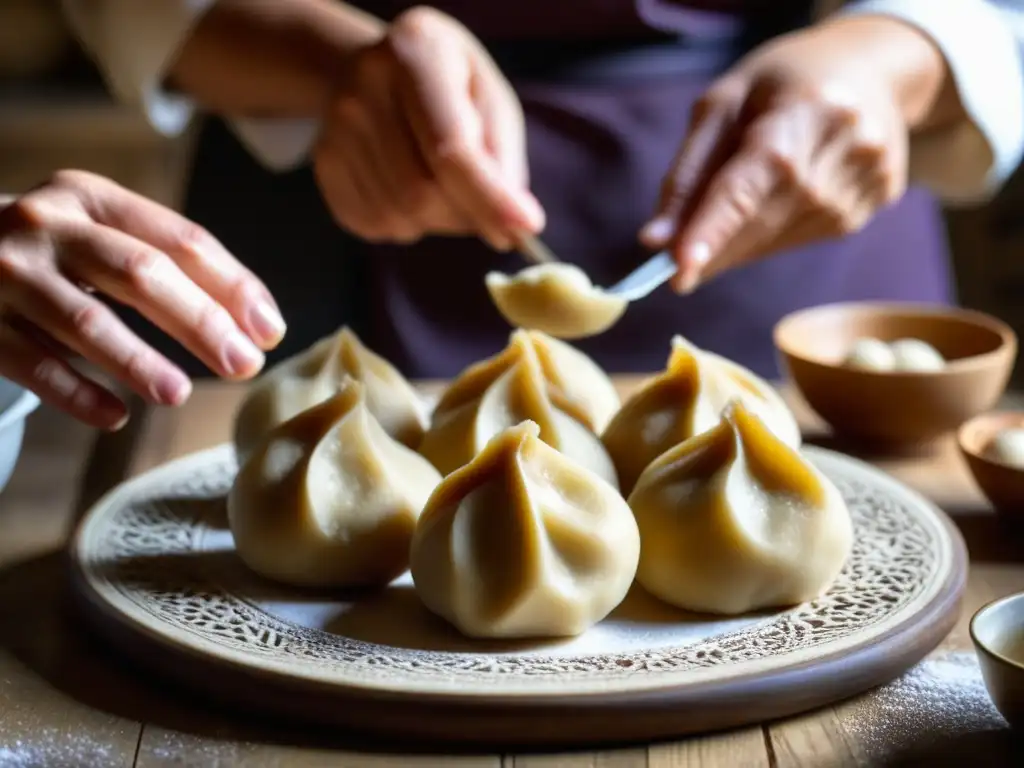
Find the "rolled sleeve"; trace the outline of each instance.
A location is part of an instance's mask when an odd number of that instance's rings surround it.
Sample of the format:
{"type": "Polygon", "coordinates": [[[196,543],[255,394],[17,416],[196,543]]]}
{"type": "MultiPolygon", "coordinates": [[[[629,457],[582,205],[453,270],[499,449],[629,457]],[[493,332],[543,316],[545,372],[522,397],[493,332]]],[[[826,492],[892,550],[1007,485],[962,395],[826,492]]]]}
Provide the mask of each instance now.
{"type": "MultiPolygon", "coordinates": [[[[196,111],[196,104],[186,95],[170,92],[163,85],[167,71],[194,27],[217,0],[61,0],[65,16],[84,47],[96,63],[114,97],[120,101],[140,108],[156,131],[168,137],[178,135],[188,126],[196,111]]],[[[317,120],[234,118],[228,116],[234,131],[258,161],[273,170],[287,170],[305,161],[317,131],[317,120]]]]}
{"type": "Polygon", "coordinates": [[[951,203],[981,202],[995,194],[1020,163],[1024,149],[1024,0],[997,2],[990,0],[855,0],[842,7],[840,14],[881,14],[898,18],[926,33],[945,56],[968,119],[957,124],[915,136],[911,146],[910,177],[928,186],[951,203]]]}

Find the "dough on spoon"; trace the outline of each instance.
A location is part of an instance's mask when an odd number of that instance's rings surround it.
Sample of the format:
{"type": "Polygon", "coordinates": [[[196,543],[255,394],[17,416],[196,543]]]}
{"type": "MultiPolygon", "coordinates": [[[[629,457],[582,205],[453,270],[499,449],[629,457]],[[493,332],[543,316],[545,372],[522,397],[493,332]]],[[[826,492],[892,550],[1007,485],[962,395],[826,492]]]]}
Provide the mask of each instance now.
{"type": "Polygon", "coordinates": [[[606,423],[618,399],[611,381],[586,357],[567,354],[563,348],[550,355],[552,340],[521,330],[513,333],[509,345],[500,355],[467,368],[445,391],[433,413],[431,427],[418,448],[445,476],[469,463],[495,435],[525,420],[537,422],[541,439],[617,487],[618,483],[615,469],[596,432],[597,426],[606,423]]]}
{"type": "Polygon", "coordinates": [[[738,401],[729,404],[719,425],[665,452],[647,467],[629,498],[641,534],[641,556],[636,580],[650,593],[669,604],[692,611],[719,614],[739,614],[766,608],[788,606],[816,598],[829,589],[852,551],[853,529],[848,509],[834,484],[738,401]]]}
{"type": "Polygon", "coordinates": [[[297,586],[342,587],[386,584],[408,569],[408,554],[415,523],[429,495],[442,477],[428,461],[389,436],[369,411],[365,385],[345,377],[335,395],[274,428],[254,448],[239,471],[227,500],[228,518],[238,555],[251,569],[269,579],[297,586]]]}
{"type": "Polygon", "coordinates": [[[498,433],[470,463],[443,480],[428,501],[417,524],[411,549],[411,572],[417,593],[426,607],[472,638],[558,637],[578,635],[608,615],[626,596],[636,571],[641,545],[633,514],[614,487],[540,440],[540,426],[527,421],[498,433]]]}
{"type": "Polygon", "coordinates": [[[626,310],[629,301],[608,293],[593,284],[585,272],[575,265],[564,263],[552,263],[531,266],[511,276],[496,272],[487,273],[485,284],[498,310],[511,325],[540,330],[553,336],[565,339],[576,339],[600,334],[616,323],[626,310]]]}
{"type": "Polygon", "coordinates": [[[757,414],[789,445],[799,446],[801,442],[800,430],[792,413],[771,386],[751,372],[724,358],[701,350],[678,335],[672,342],[672,348],[666,370],[645,383],[626,401],[603,433],[602,440],[616,467],[621,488],[627,495],[647,465],[666,450],[718,424],[722,410],[731,399],[738,398],[757,414]]]}
{"type": "Polygon", "coordinates": [[[233,440],[240,463],[266,433],[293,416],[322,402],[333,395],[344,378],[350,376],[364,384],[367,407],[388,434],[411,448],[417,448],[427,426],[426,408],[408,381],[387,361],[364,346],[354,332],[344,326],[337,332],[318,341],[304,351],[278,363],[253,384],[235,416],[233,440]]]}

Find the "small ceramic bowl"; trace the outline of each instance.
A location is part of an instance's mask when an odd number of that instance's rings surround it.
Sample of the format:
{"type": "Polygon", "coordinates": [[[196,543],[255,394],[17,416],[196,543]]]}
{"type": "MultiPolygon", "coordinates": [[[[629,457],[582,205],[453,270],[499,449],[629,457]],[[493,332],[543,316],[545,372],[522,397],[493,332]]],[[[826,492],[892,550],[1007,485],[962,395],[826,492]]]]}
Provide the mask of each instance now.
{"type": "Polygon", "coordinates": [[[1000,320],[979,312],[935,305],[856,302],[825,305],[795,312],[782,319],[774,329],[774,341],[788,376],[810,406],[842,437],[892,447],[908,447],[928,443],[954,430],[970,418],[993,407],[1005,390],[1017,354],[1017,337],[1011,328],[1000,320]],[[844,360],[855,341],[869,336],[886,342],[913,337],[934,346],[947,361],[943,370],[932,372],[876,372],[845,367],[844,360]]]}
{"type": "Polygon", "coordinates": [[[7,380],[0,378],[0,493],[4,490],[12,474],[21,450],[26,418],[39,406],[39,400],[34,394],[7,380]]]}
{"type": "Polygon", "coordinates": [[[977,653],[982,674],[991,699],[1004,718],[1013,726],[1024,726],[1024,593],[1019,593],[991,601],[971,617],[970,634],[977,653]]]}
{"type": "Polygon", "coordinates": [[[965,423],[958,431],[958,445],[962,455],[979,488],[996,510],[1010,518],[1016,518],[1024,522],[1024,470],[987,458],[985,451],[991,440],[1004,429],[1024,427],[1024,412],[1005,411],[984,413],[965,423]]]}

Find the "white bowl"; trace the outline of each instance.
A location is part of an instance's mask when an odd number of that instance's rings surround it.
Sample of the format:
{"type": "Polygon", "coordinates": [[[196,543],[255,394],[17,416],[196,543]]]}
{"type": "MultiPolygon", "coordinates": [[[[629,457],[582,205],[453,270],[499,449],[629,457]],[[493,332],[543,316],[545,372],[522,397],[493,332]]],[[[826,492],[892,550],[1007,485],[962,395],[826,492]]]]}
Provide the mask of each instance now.
{"type": "Polygon", "coordinates": [[[38,407],[40,401],[35,394],[5,379],[0,378],[0,493],[5,488],[14,470],[22,445],[26,418],[38,407]]]}

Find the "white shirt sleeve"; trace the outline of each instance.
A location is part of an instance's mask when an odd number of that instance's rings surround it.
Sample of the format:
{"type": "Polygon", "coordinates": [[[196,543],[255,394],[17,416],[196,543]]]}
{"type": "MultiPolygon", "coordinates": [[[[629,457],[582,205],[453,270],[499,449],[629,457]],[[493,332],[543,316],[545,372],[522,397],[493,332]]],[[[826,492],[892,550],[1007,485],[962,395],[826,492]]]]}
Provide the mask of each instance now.
{"type": "Polygon", "coordinates": [[[915,136],[911,146],[910,177],[926,185],[951,203],[979,203],[993,196],[1020,164],[1024,150],[1024,0],[853,0],[839,12],[845,14],[882,14],[900,18],[930,36],[946,58],[968,118],[957,125],[915,136]]]}
{"type": "MultiPolygon", "coordinates": [[[[187,127],[195,112],[195,104],[185,96],[168,92],[161,86],[168,67],[195,25],[217,0],[61,0],[65,15],[82,44],[96,62],[115,98],[143,109],[154,129],[168,136],[178,135],[187,127]]],[[[305,160],[319,128],[316,119],[231,119],[232,128],[253,155],[269,169],[284,170],[297,166],[305,160]]]]}

